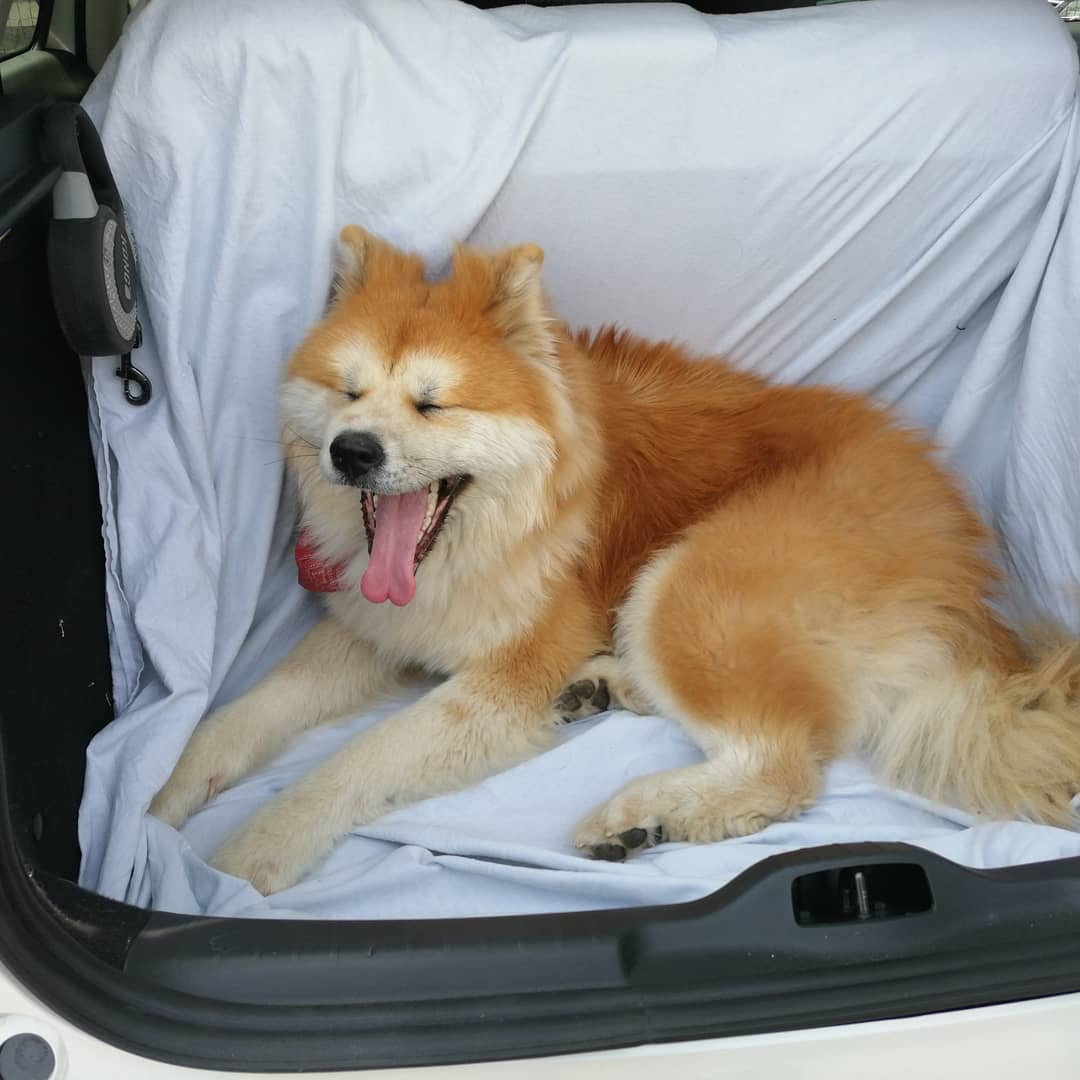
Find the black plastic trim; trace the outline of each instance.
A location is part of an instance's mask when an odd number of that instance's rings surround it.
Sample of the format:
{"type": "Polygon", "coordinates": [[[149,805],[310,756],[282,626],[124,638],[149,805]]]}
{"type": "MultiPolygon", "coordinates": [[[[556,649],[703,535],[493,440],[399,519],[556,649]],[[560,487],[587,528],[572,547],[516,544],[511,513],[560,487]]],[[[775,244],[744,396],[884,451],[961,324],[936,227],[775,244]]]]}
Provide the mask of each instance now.
{"type": "Polygon", "coordinates": [[[0,99],[0,215],[6,226],[0,237],[0,484],[10,526],[0,531],[0,660],[0,718],[5,744],[9,808],[28,857],[39,866],[64,875],[76,875],[79,863],[77,824],[87,743],[113,717],[105,596],[105,562],[98,484],[87,423],[87,396],[80,363],[61,335],[50,293],[46,255],[51,200],[45,198],[39,135],[40,106],[0,99]]]}
{"type": "MultiPolygon", "coordinates": [[[[972,959],[985,950],[1034,949],[1067,931],[1075,937],[1073,957],[1080,959],[1080,858],[1065,875],[1059,863],[1033,868],[1022,879],[1010,871],[975,871],[907,846],[866,844],[825,847],[771,858],[712,895],[688,904],[544,917],[509,917],[401,922],[291,921],[269,933],[262,919],[198,919],[154,913],[128,952],[124,970],[162,986],[239,1003],[308,1006],[463,1000],[485,986],[485,993],[540,995],[601,991],[629,997],[710,986],[710,998],[755,997],[756,1018],[785,1026],[786,1007],[768,1006],[769,980],[808,972],[826,988],[863,984],[862,962],[893,965],[903,977],[933,968],[943,977],[955,957],[958,972],[997,961],[972,959]],[[918,866],[931,884],[934,909],[875,923],[799,926],[791,899],[795,882],[806,875],[855,866],[905,867],[918,866]]],[[[888,988],[862,994],[866,1008],[894,996],[888,988]]],[[[847,1013],[853,1002],[821,1002],[822,1010],[847,1013]]],[[[615,1009],[621,1013],[634,1003],[620,1000],[615,1009]]]]}
{"type": "Polygon", "coordinates": [[[47,45],[48,37],[50,31],[55,0],[39,0],[39,11],[32,46],[43,48],[47,45]]]}
{"type": "Polygon", "coordinates": [[[28,106],[23,102],[10,99],[0,99],[0,236],[5,233],[33,209],[51,190],[60,173],[60,168],[45,161],[40,150],[41,123],[49,101],[28,106]]]}
{"type": "Polygon", "coordinates": [[[0,235],[4,234],[45,198],[51,191],[60,173],[59,167],[43,165],[14,181],[11,185],[0,190],[0,235]]]}
{"type": "Polygon", "coordinates": [[[3,81],[3,93],[11,95],[48,95],[59,100],[70,101],[80,101],[93,80],[93,73],[75,55],[59,50],[40,48],[22,53],[0,64],[3,81]]]}
{"type": "MultiPolygon", "coordinates": [[[[994,872],[973,871],[907,846],[858,845],[818,849],[769,859],[710,897],[685,905],[557,916],[407,922],[338,922],[207,919],[140,911],[97,898],[87,899],[82,919],[71,919],[72,886],[58,905],[54,883],[20,874],[5,808],[0,859],[0,959],[50,1007],[91,1034],[126,1050],[177,1064],[238,1070],[299,1071],[450,1064],[852,1023],[1025,999],[1080,990],[1080,859],[994,872]],[[831,867],[893,862],[921,865],[934,891],[935,911],[910,918],[843,926],[798,927],[790,904],[796,877],[831,867]],[[92,952],[82,944],[88,931],[97,939],[92,952]],[[105,944],[111,926],[118,948],[105,944]]],[[[0,807],[6,807],[6,783],[0,769],[0,807]]]]}
{"type": "Polygon", "coordinates": [[[73,0],[73,12],[75,56],[86,65],[88,63],[87,18],[87,0],[73,0]]]}

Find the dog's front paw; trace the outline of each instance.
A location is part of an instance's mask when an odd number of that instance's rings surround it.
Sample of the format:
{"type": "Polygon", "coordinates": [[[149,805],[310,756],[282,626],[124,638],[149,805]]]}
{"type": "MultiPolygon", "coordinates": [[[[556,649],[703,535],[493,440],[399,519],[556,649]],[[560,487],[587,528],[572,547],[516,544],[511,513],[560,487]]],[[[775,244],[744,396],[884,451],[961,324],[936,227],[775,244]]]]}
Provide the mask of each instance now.
{"type": "Polygon", "coordinates": [[[620,661],[611,653],[602,653],[588,659],[576,673],[573,679],[554,702],[555,711],[564,723],[580,720],[611,709],[626,709],[633,712],[643,713],[648,711],[648,704],[631,683],[620,661]]]}
{"type": "Polygon", "coordinates": [[[233,729],[246,715],[242,700],[209,714],[197,727],[168,780],[152,800],[148,813],[178,830],[193,813],[230,784],[244,767],[246,750],[242,732],[234,736],[233,729]]]}
{"type": "Polygon", "coordinates": [[[232,876],[249,881],[258,892],[265,896],[284,890],[300,880],[308,868],[309,858],[293,850],[293,846],[276,832],[267,830],[253,823],[232,836],[219,848],[209,861],[212,867],[232,876]]]}
{"type": "Polygon", "coordinates": [[[252,819],[226,840],[210,859],[211,866],[233,876],[246,879],[263,895],[279,892],[295,884],[330,853],[335,843],[346,830],[339,830],[327,812],[326,796],[316,787],[312,790],[301,785],[285,792],[260,810],[252,819]]]}
{"type": "Polygon", "coordinates": [[[568,723],[591,716],[604,711],[610,707],[611,699],[606,679],[601,678],[596,680],[590,679],[579,680],[569,685],[556,700],[554,704],[556,712],[564,723],[568,723]]]}
{"type": "Polygon", "coordinates": [[[215,796],[223,785],[219,773],[199,769],[197,762],[186,762],[182,759],[175,771],[151,802],[148,811],[150,815],[177,829],[181,828],[193,812],[215,796]]]}

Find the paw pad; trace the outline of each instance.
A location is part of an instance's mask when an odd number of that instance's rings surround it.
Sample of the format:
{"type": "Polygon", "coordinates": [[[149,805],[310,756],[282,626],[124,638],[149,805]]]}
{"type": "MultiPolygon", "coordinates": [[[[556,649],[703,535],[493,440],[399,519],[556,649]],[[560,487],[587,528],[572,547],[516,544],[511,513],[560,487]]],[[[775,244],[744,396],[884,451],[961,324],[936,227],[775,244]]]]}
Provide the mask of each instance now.
{"type": "Polygon", "coordinates": [[[606,710],[610,707],[611,699],[607,681],[602,678],[595,681],[591,679],[580,680],[567,687],[555,702],[555,707],[564,721],[568,723],[606,710]]]}
{"type": "Polygon", "coordinates": [[[624,860],[627,853],[625,847],[619,844],[609,843],[602,843],[591,846],[591,854],[594,859],[611,862],[620,862],[624,860]]]}
{"type": "Polygon", "coordinates": [[[650,829],[635,827],[626,830],[617,835],[618,842],[603,842],[589,846],[589,853],[594,859],[612,862],[620,862],[641,850],[658,845],[666,841],[663,826],[657,825],[650,829]]]}

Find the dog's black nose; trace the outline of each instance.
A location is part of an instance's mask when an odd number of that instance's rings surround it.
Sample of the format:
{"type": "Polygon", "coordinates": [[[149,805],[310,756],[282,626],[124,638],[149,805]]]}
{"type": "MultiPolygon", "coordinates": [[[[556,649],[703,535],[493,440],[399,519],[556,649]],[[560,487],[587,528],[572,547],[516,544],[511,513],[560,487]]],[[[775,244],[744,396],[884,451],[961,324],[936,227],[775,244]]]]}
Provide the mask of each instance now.
{"type": "Polygon", "coordinates": [[[330,457],[334,466],[345,479],[351,482],[357,482],[379,467],[385,459],[385,454],[382,444],[373,434],[362,432],[345,432],[335,437],[330,445],[330,457]]]}

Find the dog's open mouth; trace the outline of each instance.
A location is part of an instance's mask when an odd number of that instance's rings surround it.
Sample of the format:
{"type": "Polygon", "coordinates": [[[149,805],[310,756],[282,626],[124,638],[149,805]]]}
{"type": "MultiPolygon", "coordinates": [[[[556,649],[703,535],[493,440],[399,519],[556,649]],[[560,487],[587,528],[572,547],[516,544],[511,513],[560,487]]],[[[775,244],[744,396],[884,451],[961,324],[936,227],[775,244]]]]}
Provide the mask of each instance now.
{"type": "Polygon", "coordinates": [[[364,490],[362,494],[363,515],[370,557],[368,566],[361,581],[361,590],[366,599],[375,603],[389,601],[398,606],[405,606],[413,599],[416,590],[415,575],[417,568],[433,546],[454,500],[468,482],[468,476],[446,477],[420,490],[396,495],[380,495],[364,490]]]}

